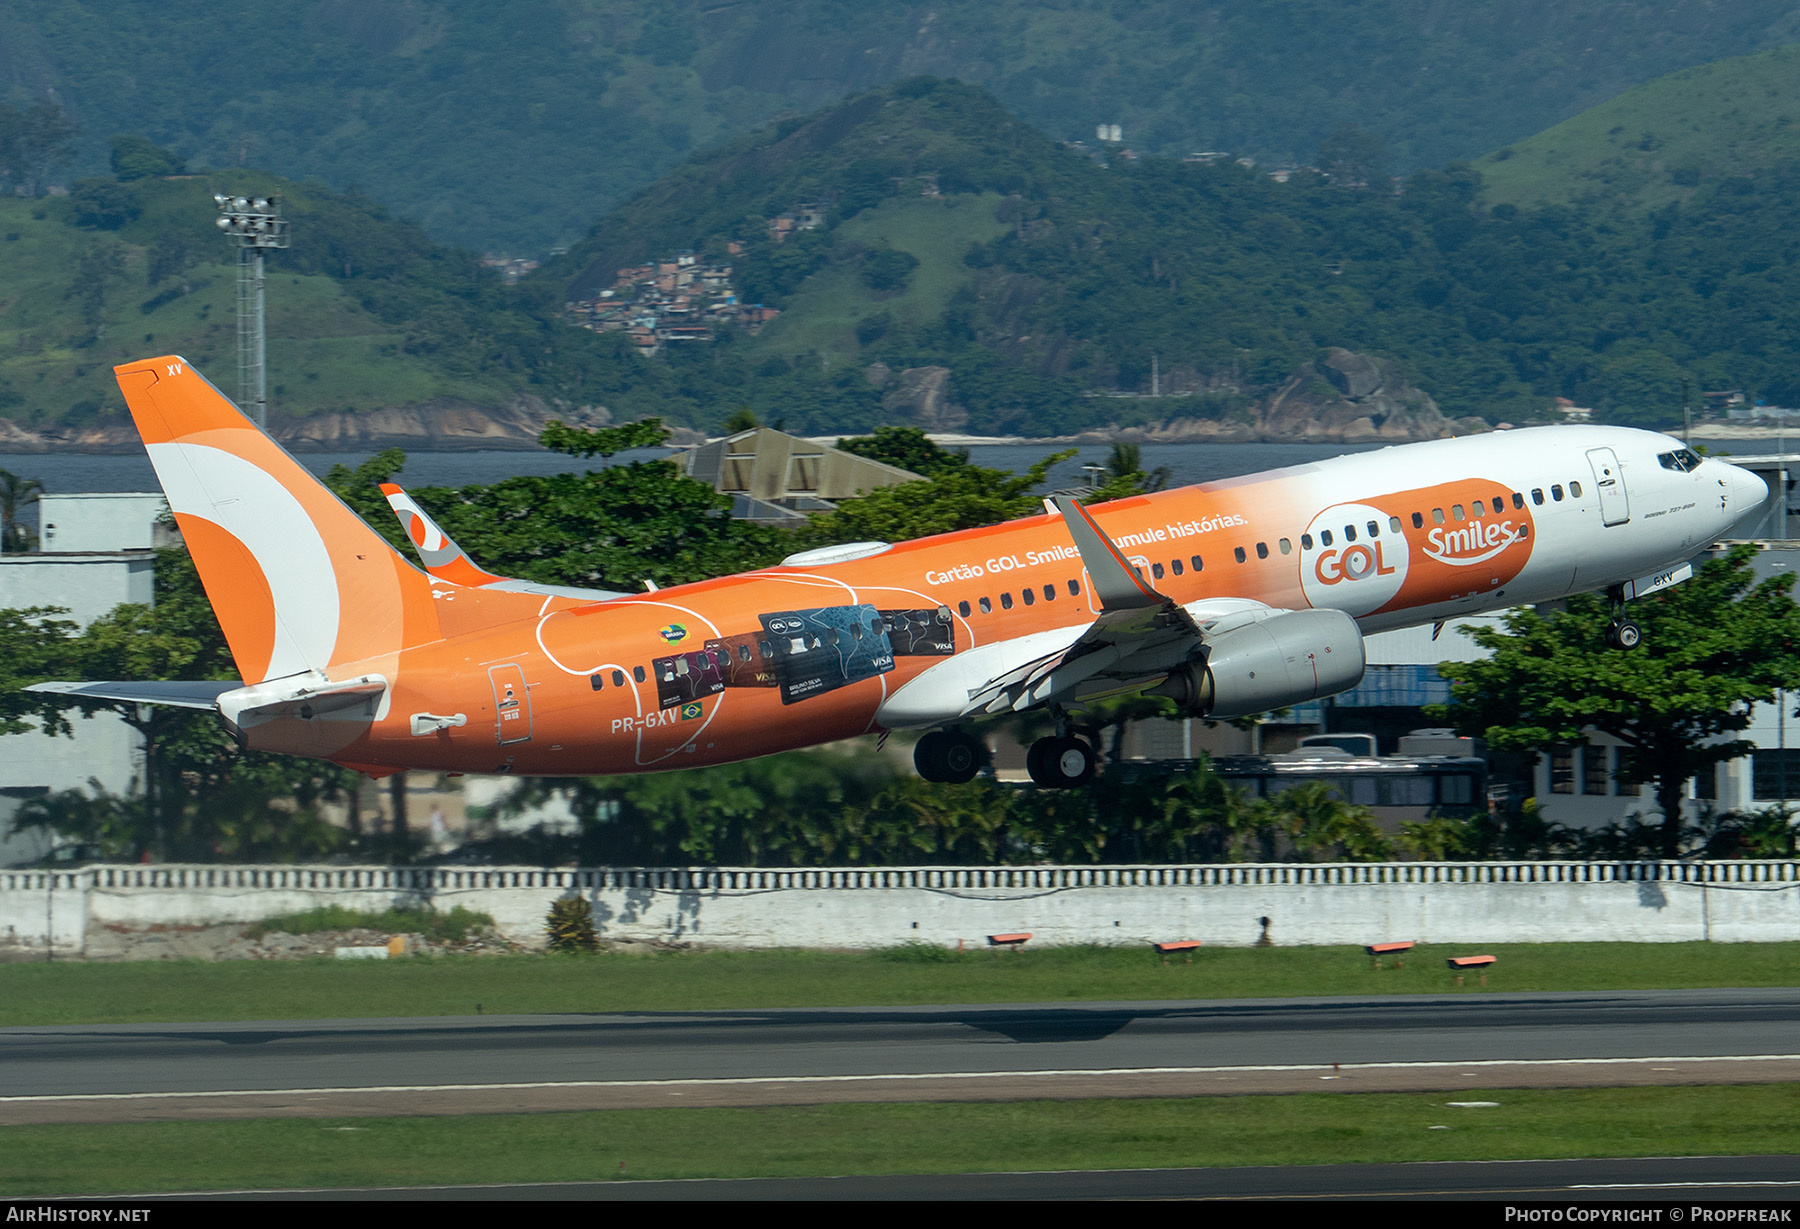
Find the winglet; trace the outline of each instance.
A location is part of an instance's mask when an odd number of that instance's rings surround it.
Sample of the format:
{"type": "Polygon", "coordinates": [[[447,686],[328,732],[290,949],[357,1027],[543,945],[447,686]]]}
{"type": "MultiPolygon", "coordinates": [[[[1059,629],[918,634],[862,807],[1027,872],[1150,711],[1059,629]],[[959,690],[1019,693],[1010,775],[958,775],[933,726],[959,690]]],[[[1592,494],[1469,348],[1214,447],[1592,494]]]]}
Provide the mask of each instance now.
{"type": "Polygon", "coordinates": [[[380,488],[420,557],[428,573],[440,580],[465,587],[481,587],[506,579],[479,568],[461,547],[441,529],[422,507],[397,484],[383,483],[380,488]]]}
{"type": "Polygon", "coordinates": [[[436,580],[456,586],[564,597],[584,601],[604,601],[627,595],[617,591],[542,584],[500,576],[479,567],[461,547],[398,484],[382,483],[380,488],[417,551],[428,573],[436,580]]]}
{"type": "Polygon", "coordinates": [[[1164,604],[1169,600],[1151,588],[1138,571],[1099,527],[1088,510],[1070,495],[1058,495],[1053,497],[1088,572],[1093,589],[1100,599],[1102,610],[1142,608],[1164,604]]]}

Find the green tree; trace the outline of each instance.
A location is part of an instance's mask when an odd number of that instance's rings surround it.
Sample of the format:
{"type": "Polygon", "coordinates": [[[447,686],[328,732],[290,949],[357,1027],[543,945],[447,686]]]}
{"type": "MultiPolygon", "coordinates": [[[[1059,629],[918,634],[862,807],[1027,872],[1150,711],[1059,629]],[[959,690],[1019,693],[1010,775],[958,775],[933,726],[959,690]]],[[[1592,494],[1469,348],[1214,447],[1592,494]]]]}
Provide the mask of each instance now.
{"type": "Polygon", "coordinates": [[[869,436],[840,439],[837,446],[842,450],[898,467],[928,478],[933,478],[968,465],[968,452],[947,450],[929,439],[923,430],[915,427],[880,426],[869,436]]]}
{"type": "Polygon", "coordinates": [[[43,482],[35,478],[22,478],[8,470],[0,469],[0,551],[15,553],[30,549],[32,535],[28,529],[19,522],[19,516],[25,507],[36,502],[45,489],[43,482]]]}
{"type": "Polygon", "coordinates": [[[41,100],[22,110],[0,102],[0,179],[8,180],[15,189],[28,196],[41,196],[48,187],[48,176],[55,167],[67,164],[73,157],[73,143],[80,127],[55,103],[41,100]]]}
{"type": "Polygon", "coordinates": [[[1392,852],[1369,807],[1345,803],[1327,782],[1316,781],[1294,786],[1258,803],[1263,822],[1274,832],[1287,838],[1295,854],[1303,861],[1321,860],[1367,861],[1384,859],[1392,852]]]}
{"type": "Polygon", "coordinates": [[[1041,497],[1034,493],[1041,488],[1052,465],[1074,454],[1072,449],[1045,457],[1022,476],[971,464],[949,465],[925,482],[908,482],[841,502],[834,512],[819,514],[795,532],[795,542],[807,546],[822,546],[857,541],[902,541],[964,529],[989,526],[1043,511],[1041,497]]]}
{"type": "Polygon", "coordinates": [[[1627,783],[1653,782],[1662,820],[1661,853],[1670,859],[1681,854],[1681,802],[1686,782],[1700,770],[1748,754],[1753,744],[1735,736],[1748,729],[1754,704],[1776,702],[1777,690],[1800,688],[1800,613],[1791,596],[1792,576],[1756,582],[1750,565],[1756,549],[1742,545],[1699,566],[1691,580],[1633,605],[1633,618],[1644,630],[1643,644],[1631,652],[1603,647],[1610,607],[1596,594],[1571,598],[1566,611],[1546,616],[1524,607],[1507,614],[1502,629],[1474,628],[1467,633],[1492,655],[1480,661],[1442,665],[1455,703],[1435,709],[1432,719],[1452,721],[1461,733],[1481,736],[1494,750],[1538,752],[1581,743],[1590,729],[1614,736],[1624,745],[1618,776],[1627,783]]]}
{"type": "Polygon", "coordinates": [[[110,164],[113,173],[121,183],[156,176],[179,175],[185,173],[185,164],[177,155],[136,134],[123,134],[113,137],[110,164]]]}

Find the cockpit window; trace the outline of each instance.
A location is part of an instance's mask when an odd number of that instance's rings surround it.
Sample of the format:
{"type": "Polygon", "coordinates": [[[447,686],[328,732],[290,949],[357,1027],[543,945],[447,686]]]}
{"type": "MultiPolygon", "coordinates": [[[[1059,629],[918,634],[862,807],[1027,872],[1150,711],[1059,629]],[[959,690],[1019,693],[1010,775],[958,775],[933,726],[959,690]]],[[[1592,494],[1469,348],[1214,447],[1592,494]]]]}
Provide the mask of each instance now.
{"type": "Polygon", "coordinates": [[[1700,463],[1700,458],[1690,450],[1684,448],[1658,454],[1658,461],[1663,468],[1683,473],[1692,472],[1700,463]]]}

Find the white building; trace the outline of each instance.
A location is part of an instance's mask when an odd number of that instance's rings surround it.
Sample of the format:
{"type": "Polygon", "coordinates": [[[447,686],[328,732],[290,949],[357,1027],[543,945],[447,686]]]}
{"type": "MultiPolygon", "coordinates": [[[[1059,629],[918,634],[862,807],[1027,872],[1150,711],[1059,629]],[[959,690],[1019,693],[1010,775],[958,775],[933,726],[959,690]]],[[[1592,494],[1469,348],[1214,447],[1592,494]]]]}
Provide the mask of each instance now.
{"type": "MultiPolygon", "coordinates": [[[[83,628],[125,603],[154,604],[154,554],[158,521],[165,507],[161,493],[43,495],[40,499],[40,551],[0,555],[0,609],[53,607],[65,610],[63,617],[83,628]]],[[[53,842],[39,833],[12,834],[12,821],[22,801],[45,794],[97,785],[109,794],[127,794],[137,789],[143,768],[141,741],[117,714],[103,713],[87,718],[72,714],[73,737],[48,737],[37,731],[0,738],[0,866],[34,862],[48,855],[53,842]]]]}

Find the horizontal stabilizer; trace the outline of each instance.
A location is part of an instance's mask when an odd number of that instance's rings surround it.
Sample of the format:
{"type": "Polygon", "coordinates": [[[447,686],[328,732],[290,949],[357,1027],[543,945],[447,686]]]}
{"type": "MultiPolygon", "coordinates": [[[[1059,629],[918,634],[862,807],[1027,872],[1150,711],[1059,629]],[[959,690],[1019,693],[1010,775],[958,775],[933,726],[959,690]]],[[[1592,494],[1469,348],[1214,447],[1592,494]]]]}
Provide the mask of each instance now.
{"type": "Polygon", "coordinates": [[[24,688],[28,692],[65,695],[77,698],[166,706],[215,711],[218,695],[244,686],[237,680],[223,681],[158,681],[48,682],[24,688]]]}

